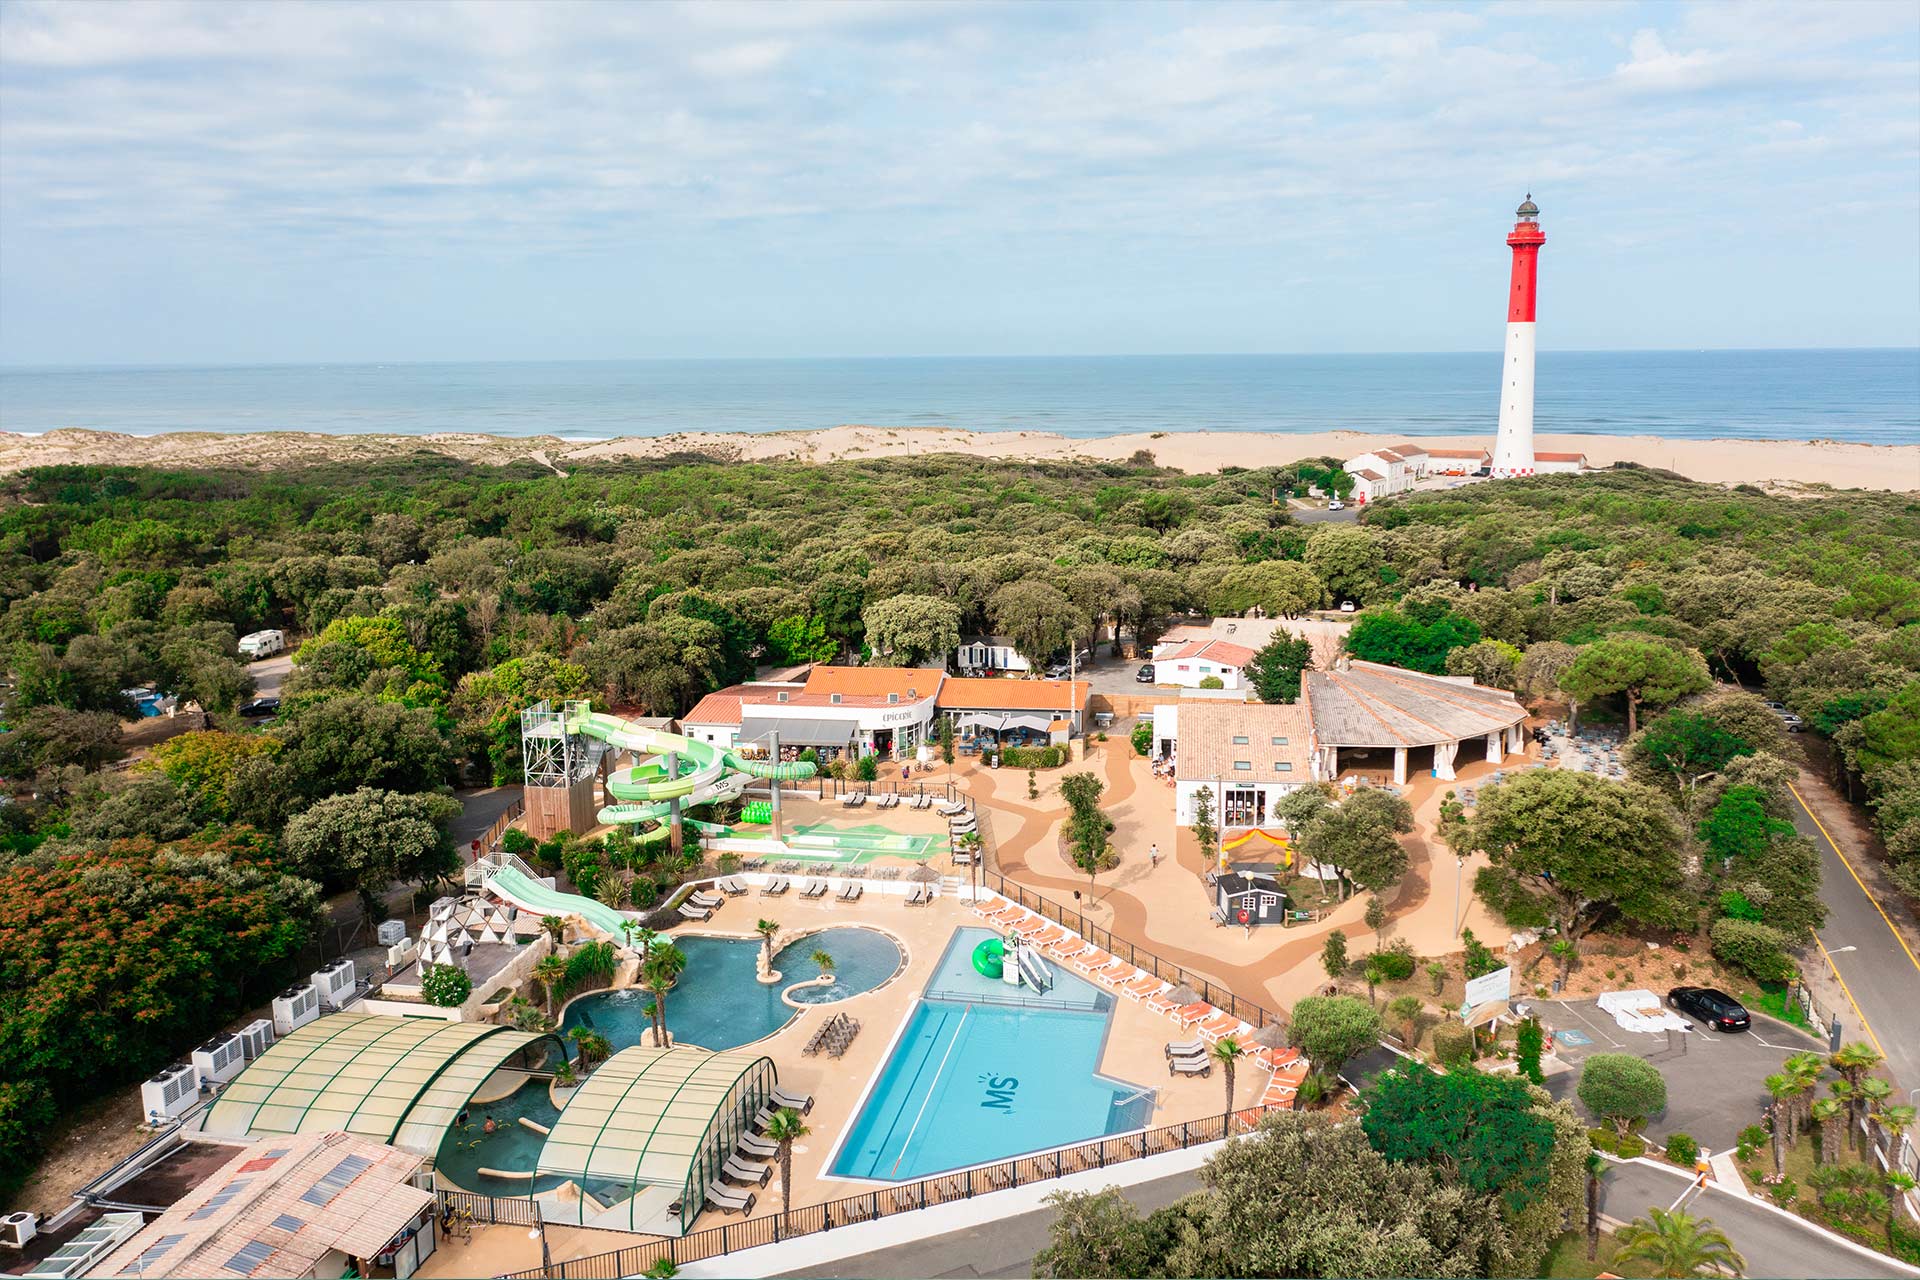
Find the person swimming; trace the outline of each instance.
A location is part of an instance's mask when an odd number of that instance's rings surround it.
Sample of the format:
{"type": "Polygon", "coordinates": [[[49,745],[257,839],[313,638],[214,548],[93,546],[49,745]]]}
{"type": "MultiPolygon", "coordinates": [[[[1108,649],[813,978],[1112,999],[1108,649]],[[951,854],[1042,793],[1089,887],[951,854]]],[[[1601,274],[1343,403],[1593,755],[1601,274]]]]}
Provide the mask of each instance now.
{"type": "Polygon", "coordinates": [[[486,1117],[483,1127],[483,1133],[490,1135],[495,1133],[498,1128],[498,1123],[489,1113],[486,1117]]]}

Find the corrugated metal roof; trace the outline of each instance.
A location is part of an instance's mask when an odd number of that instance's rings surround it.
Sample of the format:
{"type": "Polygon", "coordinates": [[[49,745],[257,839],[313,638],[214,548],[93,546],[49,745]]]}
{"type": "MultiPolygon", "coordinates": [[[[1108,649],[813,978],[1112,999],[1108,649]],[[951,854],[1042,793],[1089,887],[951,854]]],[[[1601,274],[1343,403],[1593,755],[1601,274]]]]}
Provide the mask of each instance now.
{"type": "Polygon", "coordinates": [[[1482,687],[1468,681],[1428,675],[1375,663],[1353,662],[1348,669],[1306,673],[1303,686],[1320,746],[1359,747],[1434,746],[1482,735],[1523,722],[1527,713],[1511,692],[1482,687]]]}

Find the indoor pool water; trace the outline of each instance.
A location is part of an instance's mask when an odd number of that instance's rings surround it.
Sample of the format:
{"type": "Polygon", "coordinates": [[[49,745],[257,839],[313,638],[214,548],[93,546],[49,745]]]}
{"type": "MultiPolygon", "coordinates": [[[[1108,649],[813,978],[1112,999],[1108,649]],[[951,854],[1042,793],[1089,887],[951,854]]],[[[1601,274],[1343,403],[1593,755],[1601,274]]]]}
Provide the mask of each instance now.
{"type": "MultiPolygon", "coordinates": [[[[862,927],[840,926],[804,935],[774,953],[773,968],[783,974],[781,982],[770,986],[756,980],[758,941],[697,936],[672,938],[687,958],[686,968],[665,1001],[668,1028],[676,1042],[722,1051],[757,1041],[779,1030],[798,1013],[781,1000],[781,991],[820,972],[810,958],[817,949],[833,956],[835,982],[829,987],[806,987],[792,993],[802,1003],[821,1003],[871,991],[895,975],[905,962],[899,946],[887,935],[862,927]]],[[[649,1042],[649,1025],[644,1010],[653,997],[641,987],[585,996],[569,1005],[563,1018],[562,1032],[585,1025],[605,1036],[616,1050],[649,1042]]]]}
{"type": "MultiPolygon", "coordinates": [[[[558,1116],[544,1081],[534,1079],[504,1099],[469,1105],[465,1122],[450,1126],[436,1156],[436,1171],[463,1190],[497,1196],[523,1196],[528,1194],[528,1178],[500,1178],[479,1173],[480,1168],[532,1174],[546,1136],[517,1122],[522,1115],[551,1129],[558,1116]],[[494,1134],[483,1132],[489,1115],[498,1123],[494,1134]]],[[[541,1193],[561,1185],[566,1179],[550,1175],[539,1179],[533,1190],[541,1193]]]]}
{"type": "Polygon", "coordinates": [[[1111,997],[1055,965],[1055,989],[1041,995],[981,976],[970,967],[972,949],[992,932],[970,928],[957,931],[924,995],[899,1038],[831,1166],[833,1176],[887,1180],[906,1180],[1145,1127],[1153,1113],[1154,1091],[1100,1075],[1097,1071],[1111,1017],[1111,997]]]}

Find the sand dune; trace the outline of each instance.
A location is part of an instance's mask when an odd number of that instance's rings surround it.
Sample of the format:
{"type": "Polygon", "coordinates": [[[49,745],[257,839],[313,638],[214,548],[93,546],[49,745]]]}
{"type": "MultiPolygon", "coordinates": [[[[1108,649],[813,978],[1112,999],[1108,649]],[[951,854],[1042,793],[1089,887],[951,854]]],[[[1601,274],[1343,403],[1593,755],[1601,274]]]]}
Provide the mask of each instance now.
{"type": "MultiPolygon", "coordinates": [[[[369,461],[424,449],[473,462],[502,463],[525,458],[563,471],[574,462],[692,452],[732,460],[796,459],[809,462],[955,452],[993,458],[1123,460],[1144,449],[1162,464],[1193,472],[1283,464],[1305,457],[1343,457],[1409,439],[1428,448],[1490,446],[1491,436],[1397,437],[1344,430],[1309,434],[1182,432],[1071,438],[1043,432],[976,432],[955,428],[895,428],[849,425],[821,431],[764,433],[693,433],[581,443],[548,436],[524,438],[461,434],[377,435],[174,433],[142,437],[74,429],[32,436],[0,432],[0,472],[61,463],[269,467],[323,461],[369,461]]],[[[1750,483],[1789,492],[1820,486],[1920,492],[1920,444],[1889,446],[1830,441],[1676,440],[1647,436],[1541,435],[1536,446],[1544,451],[1583,451],[1594,468],[1625,461],[1663,468],[1699,481],[1726,484],[1750,483]]]]}

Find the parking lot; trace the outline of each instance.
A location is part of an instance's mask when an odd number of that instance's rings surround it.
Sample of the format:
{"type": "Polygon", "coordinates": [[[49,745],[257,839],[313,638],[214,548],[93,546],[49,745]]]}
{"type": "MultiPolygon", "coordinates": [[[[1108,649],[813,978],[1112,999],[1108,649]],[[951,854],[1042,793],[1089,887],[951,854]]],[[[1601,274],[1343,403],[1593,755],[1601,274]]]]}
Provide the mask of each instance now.
{"type": "Polygon", "coordinates": [[[1759,1122],[1770,1100],[1763,1081],[1794,1052],[1825,1049],[1823,1043],[1782,1023],[1755,1013],[1751,1031],[1726,1035],[1697,1026],[1693,1031],[1649,1034],[1624,1031],[1594,1000],[1528,1001],[1554,1035],[1558,1058],[1573,1069],[1548,1076],[1548,1089],[1555,1097],[1575,1100],[1580,1064],[1590,1054],[1601,1052],[1631,1053],[1657,1066],[1668,1088],[1668,1109],[1648,1122],[1649,1138],[1684,1132],[1715,1151],[1735,1146],[1740,1129],[1759,1122]]]}

